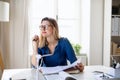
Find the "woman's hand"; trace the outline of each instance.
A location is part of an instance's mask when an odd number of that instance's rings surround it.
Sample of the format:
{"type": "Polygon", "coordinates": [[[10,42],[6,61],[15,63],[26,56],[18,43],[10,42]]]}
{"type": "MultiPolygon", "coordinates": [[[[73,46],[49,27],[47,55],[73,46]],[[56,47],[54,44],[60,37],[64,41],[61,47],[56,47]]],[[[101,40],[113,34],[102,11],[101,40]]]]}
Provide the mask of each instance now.
{"type": "Polygon", "coordinates": [[[32,40],[33,41],[38,41],[39,40],[39,36],[37,35],[35,35],[32,40]]]}
{"type": "Polygon", "coordinates": [[[32,40],[33,50],[33,51],[36,55],[38,47],[39,43],[39,36],[37,35],[35,35],[32,40]]]}
{"type": "Polygon", "coordinates": [[[37,35],[35,35],[32,39],[33,52],[32,58],[31,61],[34,66],[38,65],[37,64],[37,62],[36,55],[38,54],[38,50],[39,40],[39,36],[37,35]]]}
{"type": "Polygon", "coordinates": [[[75,67],[81,72],[83,72],[84,68],[84,65],[81,63],[77,63],[77,65],[75,67]]]}

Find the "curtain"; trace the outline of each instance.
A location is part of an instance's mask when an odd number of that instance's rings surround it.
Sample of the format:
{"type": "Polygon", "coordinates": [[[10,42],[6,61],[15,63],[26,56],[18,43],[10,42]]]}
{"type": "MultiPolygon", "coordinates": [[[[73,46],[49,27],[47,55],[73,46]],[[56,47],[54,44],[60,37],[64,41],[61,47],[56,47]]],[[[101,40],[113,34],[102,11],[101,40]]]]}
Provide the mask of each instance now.
{"type": "Polygon", "coordinates": [[[7,68],[9,64],[9,41],[8,37],[9,31],[9,22],[1,22],[0,25],[0,50],[2,54],[1,53],[3,61],[5,68],[7,68]]]}
{"type": "Polygon", "coordinates": [[[10,40],[10,67],[13,68],[23,68],[28,67],[28,56],[29,58],[28,53],[28,1],[30,0],[10,0],[10,5],[11,3],[10,10],[11,8],[10,12],[11,10],[10,15],[10,36],[9,34],[10,40]]]}
{"type": "Polygon", "coordinates": [[[28,31],[29,33],[28,28],[28,7],[29,3],[27,2],[30,0],[10,0],[10,21],[7,23],[1,23],[0,26],[0,41],[1,49],[3,57],[4,65],[5,63],[5,68],[26,68],[28,67],[30,62],[29,63],[28,48],[28,31]]]}

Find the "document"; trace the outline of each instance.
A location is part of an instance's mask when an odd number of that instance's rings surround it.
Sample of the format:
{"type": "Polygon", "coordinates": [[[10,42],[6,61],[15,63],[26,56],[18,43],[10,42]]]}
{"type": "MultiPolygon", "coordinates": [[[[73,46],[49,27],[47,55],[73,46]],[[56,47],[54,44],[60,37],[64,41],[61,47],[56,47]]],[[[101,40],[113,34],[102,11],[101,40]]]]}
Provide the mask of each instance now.
{"type": "Polygon", "coordinates": [[[105,79],[103,80],[110,79],[114,78],[114,77],[106,73],[96,73],[98,74],[94,74],[95,79],[98,80],[102,80],[105,79]]]}
{"type": "Polygon", "coordinates": [[[115,78],[115,69],[110,67],[104,67],[104,66],[100,68],[96,71],[93,71],[94,78],[97,80],[106,80],[110,79],[110,80],[114,78],[115,78]]]}
{"type": "Polygon", "coordinates": [[[58,72],[60,73],[52,74],[44,75],[46,79],[47,80],[67,80],[65,79],[69,77],[70,78],[72,78],[72,80],[77,80],[75,77],[63,71],[58,72]]]}
{"type": "Polygon", "coordinates": [[[79,60],[75,61],[75,62],[71,64],[66,66],[62,66],[50,67],[39,67],[39,70],[44,74],[51,74],[58,73],[59,72],[67,69],[75,66],[76,65],[78,64],[76,63],[80,63],[80,60],[79,60]]]}
{"type": "Polygon", "coordinates": [[[57,74],[50,74],[48,75],[44,75],[45,79],[48,80],[65,80],[57,74]]]}

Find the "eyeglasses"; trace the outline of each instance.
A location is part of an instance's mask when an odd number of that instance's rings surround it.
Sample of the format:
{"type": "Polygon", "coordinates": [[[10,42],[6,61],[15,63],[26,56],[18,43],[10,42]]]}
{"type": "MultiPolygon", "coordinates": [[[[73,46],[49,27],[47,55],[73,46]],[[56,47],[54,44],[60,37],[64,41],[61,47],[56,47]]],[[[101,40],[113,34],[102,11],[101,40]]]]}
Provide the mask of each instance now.
{"type": "Polygon", "coordinates": [[[42,30],[47,30],[49,26],[52,26],[50,25],[41,25],[38,27],[42,30]]]}

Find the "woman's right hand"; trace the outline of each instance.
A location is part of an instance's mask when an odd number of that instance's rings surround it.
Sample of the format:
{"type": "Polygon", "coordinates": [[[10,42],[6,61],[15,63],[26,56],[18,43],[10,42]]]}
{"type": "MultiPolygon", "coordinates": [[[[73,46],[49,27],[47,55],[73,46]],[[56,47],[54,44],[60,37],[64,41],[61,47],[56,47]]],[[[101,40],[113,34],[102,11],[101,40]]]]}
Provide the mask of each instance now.
{"type": "Polygon", "coordinates": [[[39,43],[39,36],[37,35],[35,35],[32,40],[33,51],[35,55],[36,53],[37,55],[37,51],[39,43]]]}

